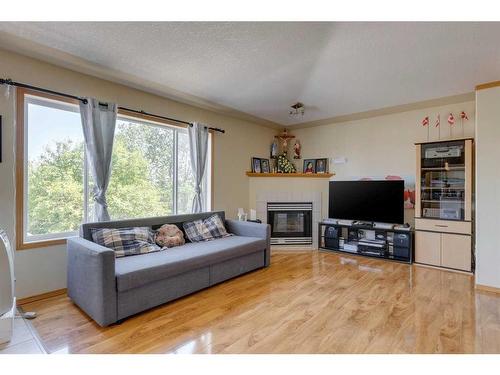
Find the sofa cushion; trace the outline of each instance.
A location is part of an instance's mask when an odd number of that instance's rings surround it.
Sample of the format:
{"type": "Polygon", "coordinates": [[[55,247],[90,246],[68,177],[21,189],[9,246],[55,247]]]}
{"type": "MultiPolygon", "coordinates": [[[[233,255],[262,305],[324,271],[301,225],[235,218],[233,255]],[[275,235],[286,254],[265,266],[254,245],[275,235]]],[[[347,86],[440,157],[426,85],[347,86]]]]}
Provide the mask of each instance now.
{"type": "Polygon", "coordinates": [[[112,249],[115,253],[115,257],[124,257],[132,255],[144,254],[159,251],[162,249],[154,242],[154,233],[149,227],[129,227],[127,228],[91,228],[92,237],[94,242],[102,246],[112,249]]]}
{"type": "Polygon", "coordinates": [[[117,258],[115,262],[115,268],[118,291],[123,291],[142,286],[149,283],[164,279],[195,269],[208,266],[229,259],[264,250],[266,247],[266,240],[255,237],[231,236],[207,242],[190,243],[164,251],[132,257],[117,258]]]}
{"type": "Polygon", "coordinates": [[[201,219],[189,222],[184,222],[183,227],[186,235],[191,242],[195,242],[208,241],[219,238],[224,237],[231,236],[227,232],[224,223],[220,217],[216,214],[205,219],[201,219]]]}

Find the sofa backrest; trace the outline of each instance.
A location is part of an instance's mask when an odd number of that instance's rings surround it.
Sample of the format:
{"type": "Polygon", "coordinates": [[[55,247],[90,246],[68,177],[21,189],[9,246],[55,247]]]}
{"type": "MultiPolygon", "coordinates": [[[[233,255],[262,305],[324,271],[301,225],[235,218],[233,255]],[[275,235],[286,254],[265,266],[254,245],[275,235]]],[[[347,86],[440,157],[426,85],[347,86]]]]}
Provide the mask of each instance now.
{"type": "Polygon", "coordinates": [[[191,214],[177,215],[166,216],[160,217],[142,218],[122,220],[102,222],[86,223],[81,225],[80,230],[80,236],[92,242],[91,228],[113,228],[136,227],[151,227],[154,231],[164,224],[175,224],[183,231],[182,224],[187,221],[192,221],[200,219],[204,219],[212,215],[218,214],[224,222],[225,220],[225,211],[210,211],[212,212],[207,212],[191,214]]]}

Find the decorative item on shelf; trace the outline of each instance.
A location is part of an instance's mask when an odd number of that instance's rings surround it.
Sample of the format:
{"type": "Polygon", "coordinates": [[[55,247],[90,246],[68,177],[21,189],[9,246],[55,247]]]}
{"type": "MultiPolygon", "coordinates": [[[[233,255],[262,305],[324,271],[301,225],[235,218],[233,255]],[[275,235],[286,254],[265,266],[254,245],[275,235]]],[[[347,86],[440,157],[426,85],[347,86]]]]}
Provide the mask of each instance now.
{"type": "Polygon", "coordinates": [[[277,165],[278,173],[296,173],[296,169],[292,162],[290,162],[286,156],[286,154],[281,154],[283,155],[279,155],[277,161],[277,165]]]}
{"type": "Polygon", "coordinates": [[[440,114],[438,114],[437,117],[435,124],[435,127],[438,128],[438,139],[440,139],[440,114]]]}
{"type": "Polygon", "coordinates": [[[292,139],[296,137],[293,135],[288,134],[288,130],[285,128],[280,134],[275,136],[275,138],[279,139],[282,143],[283,151],[286,152],[288,147],[288,142],[291,138],[292,139]]]}
{"type": "Polygon", "coordinates": [[[452,127],[455,123],[455,119],[453,113],[449,113],[447,120],[448,124],[450,125],[449,127],[449,131],[450,139],[452,136],[452,127]]]}
{"type": "Polygon", "coordinates": [[[430,121],[429,120],[429,116],[426,116],[422,121],[422,123],[421,121],[422,126],[426,127],[427,125],[427,140],[429,140],[429,125],[430,121]]]}
{"type": "Polygon", "coordinates": [[[251,168],[252,172],[257,173],[261,173],[261,160],[260,158],[252,157],[251,162],[251,168]]]}
{"type": "Polygon", "coordinates": [[[450,126],[455,124],[455,119],[453,113],[450,113],[447,120],[450,126]]]}
{"type": "Polygon", "coordinates": [[[293,148],[294,150],[294,154],[293,158],[296,159],[301,159],[301,146],[299,140],[296,140],[293,148]]]}
{"type": "Polygon", "coordinates": [[[237,212],[238,220],[241,221],[246,221],[247,219],[247,212],[246,214],[243,208],[238,208],[238,214],[237,212]]]}
{"type": "Polygon", "coordinates": [[[328,172],[327,165],[328,160],[327,158],[323,158],[321,159],[317,159],[316,162],[316,173],[322,174],[328,172]]]}
{"type": "Polygon", "coordinates": [[[305,159],[303,163],[303,173],[310,174],[316,173],[316,160],[314,159],[305,159]]]}
{"type": "Polygon", "coordinates": [[[276,140],[275,139],[271,145],[270,152],[270,158],[272,159],[276,159],[278,155],[278,145],[276,140]]]}
{"type": "Polygon", "coordinates": [[[465,111],[461,111],[460,114],[461,124],[462,132],[462,136],[464,136],[464,120],[467,121],[469,119],[467,113],[465,111]]]}
{"type": "Polygon", "coordinates": [[[261,173],[270,173],[270,168],[269,159],[260,159],[261,169],[261,173]]]}
{"type": "Polygon", "coordinates": [[[253,157],[251,159],[251,172],[256,173],[270,173],[271,169],[269,159],[253,157]]]}

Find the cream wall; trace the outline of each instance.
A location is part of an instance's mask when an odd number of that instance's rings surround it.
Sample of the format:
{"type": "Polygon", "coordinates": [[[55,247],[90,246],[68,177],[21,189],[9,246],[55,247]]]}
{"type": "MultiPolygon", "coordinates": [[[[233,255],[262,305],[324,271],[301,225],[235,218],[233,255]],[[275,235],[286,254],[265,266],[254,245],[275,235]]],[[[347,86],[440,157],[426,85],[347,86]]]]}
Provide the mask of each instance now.
{"type": "Polygon", "coordinates": [[[500,87],[480,90],[476,92],[476,213],[475,229],[476,237],[476,283],[481,285],[500,288],[500,239],[499,235],[500,211],[500,169],[499,165],[500,159],[500,87]]]}
{"type": "MultiPolygon", "coordinates": [[[[80,96],[92,96],[107,101],[116,102],[125,107],[134,108],[161,115],[192,121],[198,121],[226,129],[226,134],[215,133],[214,158],[214,197],[213,208],[226,211],[228,217],[235,217],[237,207],[248,208],[249,187],[245,171],[249,169],[251,155],[265,157],[268,153],[268,146],[275,131],[248,121],[233,118],[209,111],[170,100],[128,87],[79,73],[6,51],[0,49],[0,73],[2,77],[80,96]]],[[[66,283],[66,254],[64,245],[37,249],[18,251],[16,255],[17,296],[21,298],[65,287],[66,283]]],[[[14,129],[15,105],[12,94],[9,99],[0,91],[0,113],[3,117],[3,161],[0,165],[0,227],[5,228],[14,244],[15,207],[14,164],[14,129]]]]}
{"type": "MultiPolygon", "coordinates": [[[[347,164],[330,164],[330,171],[337,173],[332,179],[348,179],[366,176],[376,176],[397,175],[404,178],[414,185],[415,181],[415,153],[414,142],[427,141],[427,129],[420,124],[425,115],[430,117],[429,140],[438,140],[438,129],[433,126],[438,113],[441,117],[441,139],[450,138],[449,126],[446,119],[451,111],[456,116],[463,110],[467,112],[469,119],[464,126],[466,136],[474,136],[475,121],[474,117],[475,109],[474,101],[460,103],[422,109],[352,121],[299,129],[293,129],[292,133],[301,141],[303,159],[312,158],[330,158],[347,157],[347,164]]],[[[461,137],[462,133],[459,119],[452,129],[451,137],[461,137]]],[[[405,210],[405,221],[413,223],[414,210],[405,210]]]]}

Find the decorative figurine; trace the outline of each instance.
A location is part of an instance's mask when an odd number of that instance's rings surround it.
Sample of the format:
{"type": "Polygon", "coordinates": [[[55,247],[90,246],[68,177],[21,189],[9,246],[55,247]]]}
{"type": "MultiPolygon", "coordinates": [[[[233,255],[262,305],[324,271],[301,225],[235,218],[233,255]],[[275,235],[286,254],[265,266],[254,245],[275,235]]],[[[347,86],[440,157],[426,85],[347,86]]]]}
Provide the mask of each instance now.
{"type": "Polygon", "coordinates": [[[469,119],[467,113],[465,111],[461,111],[460,116],[462,132],[462,136],[464,136],[464,121],[467,121],[469,119]]]}
{"type": "Polygon", "coordinates": [[[276,141],[277,140],[274,140],[271,146],[270,157],[272,159],[276,159],[278,154],[278,145],[276,141]]]}
{"type": "Polygon", "coordinates": [[[301,146],[299,140],[296,140],[293,149],[294,147],[294,159],[301,159],[301,146]]]}
{"type": "Polygon", "coordinates": [[[288,134],[288,130],[285,128],[282,132],[281,134],[275,136],[275,138],[276,138],[283,142],[282,143],[283,150],[286,150],[288,146],[288,140],[295,138],[295,136],[291,135],[288,134]]]}

